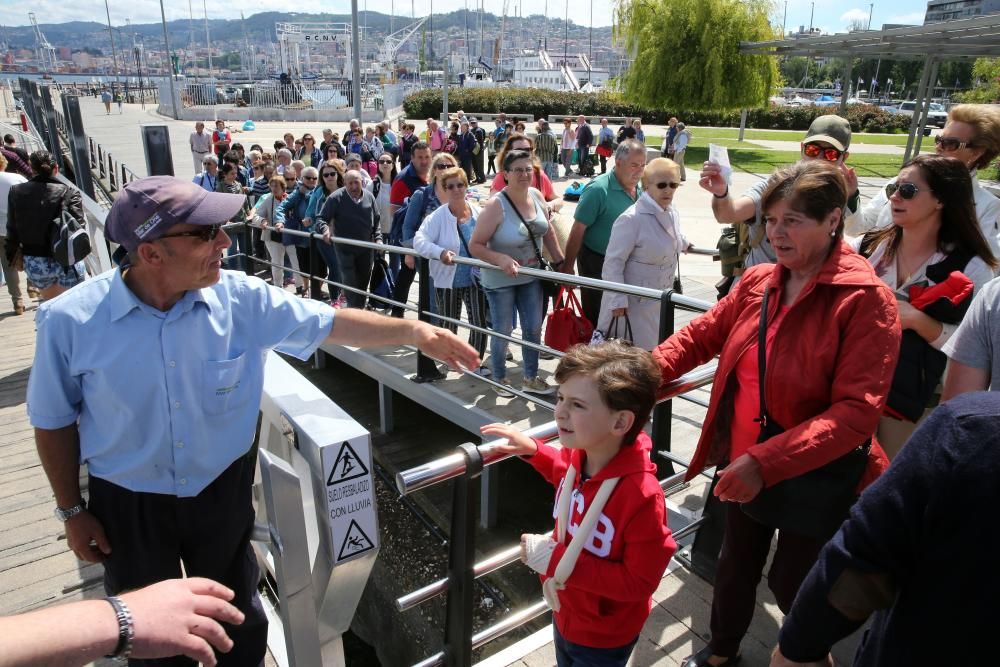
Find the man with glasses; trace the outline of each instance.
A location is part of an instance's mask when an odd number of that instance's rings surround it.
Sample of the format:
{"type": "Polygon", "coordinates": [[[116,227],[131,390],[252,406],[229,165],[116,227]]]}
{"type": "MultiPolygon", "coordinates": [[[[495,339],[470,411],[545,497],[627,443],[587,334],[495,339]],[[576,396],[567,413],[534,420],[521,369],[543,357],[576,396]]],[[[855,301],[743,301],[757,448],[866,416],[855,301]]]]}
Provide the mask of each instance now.
{"type": "MultiPolygon", "coordinates": [[[[744,237],[740,244],[741,263],[734,269],[734,276],[738,278],[744,270],[758,264],[776,262],[776,255],[766,235],[761,210],[761,198],[769,179],[763,178],[738,197],[733,196],[718,164],[705,161],[700,177],[699,185],[713,195],[712,208],[716,221],[721,224],[743,224],[744,237]]],[[[855,170],[846,166],[852,134],[849,122],[844,118],[834,115],[824,115],[818,117],[812,122],[800,147],[802,160],[824,160],[833,163],[841,169],[851,195],[848,201],[848,218],[857,214],[860,198],[855,170]]],[[[720,289],[720,296],[729,290],[728,286],[720,289]]]]}
{"type": "MultiPolygon", "coordinates": [[[[952,107],[944,128],[934,139],[937,154],[958,159],[970,169],[977,216],[981,230],[994,255],[1000,258],[1000,200],[980,184],[977,173],[978,169],[988,167],[1000,154],[1000,110],[990,105],[975,105],[968,104],[952,107]]],[[[888,204],[892,192],[882,190],[865,205],[859,214],[848,219],[845,229],[846,234],[857,236],[874,229],[883,229],[892,224],[891,208],[888,204]]],[[[895,178],[887,186],[894,186],[895,178]]]]}
{"type": "Polygon", "coordinates": [[[37,355],[28,386],[29,413],[40,458],[54,492],[57,517],[65,523],[68,547],[83,561],[104,563],[105,587],[109,595],[180,576],[182,564],[186,575],[213,578],[236,592],[232,603],[246,615],[243,624],[224,628],[235,642],[231,652],[217,655],[221,666],[262,665],[266,651],[267,621],[255,591],[260,573],[249,544],[254,518],[251,493],[257,454],[253,442],[262,390],[266,352],[275,349],[305,360],[323,343],[358,346],[411,344],[454,367],[479,368],[477,352],[450,332],[415,320],[398,321],[360,310],[335,311],[328,305],[303,299],[240,272],[221,270],[221,256],[231,241],[220,226],[243,206],[244,196],[208,192],[177,178],[158,176],[133,181],[122,190],[107,216],[106,235],[128,252],[124,266],[86,282],[65,297],[47,302],[38,309],[37,355]],[[79,478],[81,462],[88,464],[89,502],[83,499],[79,478]]]}
{"type": "Polygon", "coordinates": [[[206,155],[203,160],[203,171],[191,180],[208,192],[215,192],[219,176],[218,172],[219,166],[219,162],[217,157],[213,155],[206,155]]]}

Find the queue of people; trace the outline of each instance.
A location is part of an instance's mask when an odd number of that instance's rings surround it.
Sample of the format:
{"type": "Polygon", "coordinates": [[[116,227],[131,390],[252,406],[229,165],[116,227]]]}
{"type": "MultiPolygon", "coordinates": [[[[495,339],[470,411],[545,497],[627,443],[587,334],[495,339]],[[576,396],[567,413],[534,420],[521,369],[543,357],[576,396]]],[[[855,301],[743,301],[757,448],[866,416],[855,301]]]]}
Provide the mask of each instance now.
{"type": "MultiPolygon", "coordinates": [[[[583,313],[601,332],[627,331],[628,345],[618,340],[569,348],[550,383],[538,366],[547,302],[540,279],[519,270],[535,268],[661,290],[674,285],[680,253],[690,250],[675,197],[685,181],[683,157],[691,137],[683,122],[672,122],[660,157],[648,162],[642,126],[637,120],[613,135],[606,122],[591,130],[586,118],[565,119],[561,146],[564,169],[588,176],[593,147],[603,169],[583,191],[565,240],[560,240],[554,215],[560,206],[551,183],[560,148],[546,122],[534,139],[500,117],[491,135],[463,114],[446,130],[430,119],[424,142],[411,126],[365,128],[355,121],[343,139],[285,136],[271,151],[214,138],[193,182],[155,177],[127,185],[108,218],[108,236],[128,251],[121,269],[89,281],[69,298],[53,299],[84,276],[47,257],[25,215],[31,197],[76,210],[49,155],[31,154],[32,180],[9,184],[4,251],[10,267],[22,257],[29,279],[48,301],[39,313],[39,350],[105,348],[108,334],[149,335],[148,312],[94,331],[71,323],[117,305],[124,293],[166,313],[210,290],[239,316],[187,309],[188,329],[218,338],[211,360],[251,344],[304,356],[324,340],[360,346],[413,341],[430,355],[488,379],[497,396],[511,400],[516,385],[508,379],[508,337],[519,324],[523,341],[520,393],[554,395],[561,450],[499,424],[483,428],[557,486],[552,534],[522,535],[522,560],[539,574],[553,617],[558,664],[626,664],[650,611],[651,597],[675,549],[643,427],[662,385],[718,356],[719,364],[688,479],[714,466],[711,501],[723,503],[724,531],[713,594],[709,642],[684,661],[685,667],[735,666],[756,605],[757,589],[777,534],[767,582],[787,620],[772,665],[827,661],[830,644],[875,614],[858,665],[912,654],[884,643],[922,626],[912,615],[951,592],[938,589],[910,599],[895,593],[912,589],[895,548],[924,526],[942,527],[939,517],[918,512],[921,503],[941,502],[935,475],[956,486],[983,474],[962,464],[961,437],[991,441],[991,399],[966,396],[939,408],[939,400],[990,388],[1000,365],[992,313],[1000,307],[998,203],[983,197],[976,172],[1000,156],[1000,112],[961,104],[936,139],[936,153],[909,160],[878,196],[863,206],[850,160],[851,126],[837,115],[818,116],[800,143],[800,160],[735,197],[717,164],[705,163],[699,176],[717,222],[743,227],[738,268],[717,304],[675,334],[660,335],[658,302],[605,291],[582,289],[583,313]],[[406,318],[364,314],[379,252],[333,241],[337,238],[411,248],[430,261],[431,310],[443,317],[441,329],[406,318]],[[235,249],[220,223],[257,221],[273,284],[222,268],[221,253],[235,249]],[[486,180],[485,157],[496,171],[486,203],[469,198],[469,186],[486,180]],[[270,323],[252,303],[279,301],[288,320],[270,323]],[[472,326],[467,343],[456,336],[463,303],[472,326]],[[475,269],[455,258],[476,258],[486,264],[475,269]],[[893,482],[914,492],[911,498],[894,493],[893,482]],[[293,280],[304,300],[283,289],[293,280]]],[[[112,458],[135,436],[115,428],[110,405],[94,405],[63,355],[37,362],[29,386],[40,455],[66,522],[69,547],[84,560],[106,561],[108,595],[176,576],[174,571],[136,565],[155,546],[132,534],[142,520],[177,522],[179,502],[206,489],[233,494],[223,506],[184,502],[176,558],[202,564],[208,553],[185,546],[192,535],[229,557],[227,569],[195,566],[188,572],[221,580],[245,621],[225,627],[234,641],[230,664],[255,664],[265,620],[248,595],[245,522],[213,530],[213,517],[246,515],[249,466],[232,424],[246,434],[249,412],[219,423],[214,404],[197,407],[213,436],[214,454],[143,478],[137,461],[118,467],[112,458]],[[138,503],[144,493],[173,499],[123,519],[117,508],[138,503]],[[89,463],[91,504],[82,504],[77,466],[89,463]]],[[[174,451],[158,432],[181,402],[157,401],[164,413],[147,423],[150,466],[174,451]]],[[[397,301],[406,302],[415,271],[412,255],[388,265],[397,301]]],[[[239,376],[259,395],[259,370],[243,353],[239,376]]],[[[127,350],[115,358],[103,386],[134,365],[127,350]]],[[[218,386],[236,378],[233,364],[216,369],[218,386]]],[[[938,562],[936,553],[906,563],[938,562]]],[[[966,488],[971,499],[990,495],[966,488]]]]}

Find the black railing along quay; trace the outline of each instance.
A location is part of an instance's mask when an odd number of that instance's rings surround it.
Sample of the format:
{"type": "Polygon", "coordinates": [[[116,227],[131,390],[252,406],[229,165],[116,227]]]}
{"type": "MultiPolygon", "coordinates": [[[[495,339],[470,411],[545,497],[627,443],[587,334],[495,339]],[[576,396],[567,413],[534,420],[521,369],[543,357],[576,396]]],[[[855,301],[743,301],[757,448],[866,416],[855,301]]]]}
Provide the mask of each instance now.
{"type": "MultiPolygon", "coordinates": [[[[460,445],[457,452],[397,474],[396,482],[400,494],[404,496],[454,478],[448,576],[397,599],[397,609],[405,611],[447,592],[445,644],[442,651],[418,663],[415,667],[434,667],[438,665],[465,667],[471,664],[472,651],[544,614],[548,608],[544,601],[539,601],[506,617],[496,624],[474,634],[472,624],[473,583],[477,579],[520,560],[520,545],[505,548],[480,562],[474,563],[478,480],[484,468],[512,457],[498,449],[506,440],[498,439],[479,446],[469,443],[460,445]]],[[[660,401],[666,401],[713,382],[716,366],[714,362],[672,381],[663,388],[660,401]]],[[[554,421],[526,431],[526,435],[546,441],[555,439],[559,431],[554,421]]],[[[705,518],[697,518],[673,533],[676,541],[695,533],[705,518]]],[[[661,488],[668,490],[683,483],[687,472],[682,470],[660,481],[661,488]]],[[[672,456],[672,460],[686,467],[686,463],[672,456]]]]}

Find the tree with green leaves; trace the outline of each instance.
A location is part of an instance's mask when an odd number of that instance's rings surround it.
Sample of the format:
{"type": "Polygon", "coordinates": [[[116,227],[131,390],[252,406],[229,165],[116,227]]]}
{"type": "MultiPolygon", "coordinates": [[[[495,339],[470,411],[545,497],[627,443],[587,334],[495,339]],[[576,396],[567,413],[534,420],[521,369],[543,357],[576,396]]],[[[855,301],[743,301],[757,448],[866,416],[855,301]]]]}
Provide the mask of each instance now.
{"type": "Polygon", "coordinates": [[[960,95],[960,101],[968,103],[994,103],[1000,100],[1000,58],[980,58],[975,61],[972,70],[972,75],[976,82],[974,88],[960,95]]]}
{"type": "Polygon", "coordinates": [[[635,103],[653,107],[682,108],[692,110],[725,110],[763,106],[780,79],[775,56],[740,54],[740,42],[780,39],[780,31],[769,22],[772,5],[769,0],[621,0],[617,10],[616,37],[623,41],[627,53],[634,54],[634,61],[620,81],[625,96],[635,103]]]}

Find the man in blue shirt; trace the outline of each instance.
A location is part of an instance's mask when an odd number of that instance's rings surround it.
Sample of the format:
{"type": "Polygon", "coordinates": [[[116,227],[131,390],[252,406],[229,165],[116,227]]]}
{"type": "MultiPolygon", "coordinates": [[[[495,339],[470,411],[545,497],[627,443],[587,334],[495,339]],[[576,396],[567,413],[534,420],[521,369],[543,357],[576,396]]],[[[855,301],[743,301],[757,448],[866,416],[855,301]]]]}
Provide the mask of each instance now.
{"type": "Polygon", "coordinates": [[[273,349],[305,359],[323,342],[350,345],[414,344],[426,353],[458,367],[479,368],[475,351],[448,331],[415,321],[394,320],[359,310],[337,312],[320,302],[303,300],[242,273],[221,270],[221,256],[231,241],[221,227],[243,204],[244,196],[210,192],[173,177],[149,177],[127,185],[107,216],[106,234],[128,251],[128,262],[39,307],[36,356],[28,388],[28,411],[41,461],[55,494],[58,518],[66,523],[67,544],[81,560],[105,563],[105,588],[112,594],[181,575],[181,562],[187,575],[212,578],[237,591],[233,603],[247,616],[242,626],[227,628],[236,645],[218,664],[261,665],[266,647],[266,620],[255,593],[259,573],[248,542],[254,519],[250,495],[255,465],[253,443],[267,351],[273,349]],[[78,478],[81,462],[89,467],[89,505],[83,501],[78,478]]]}

